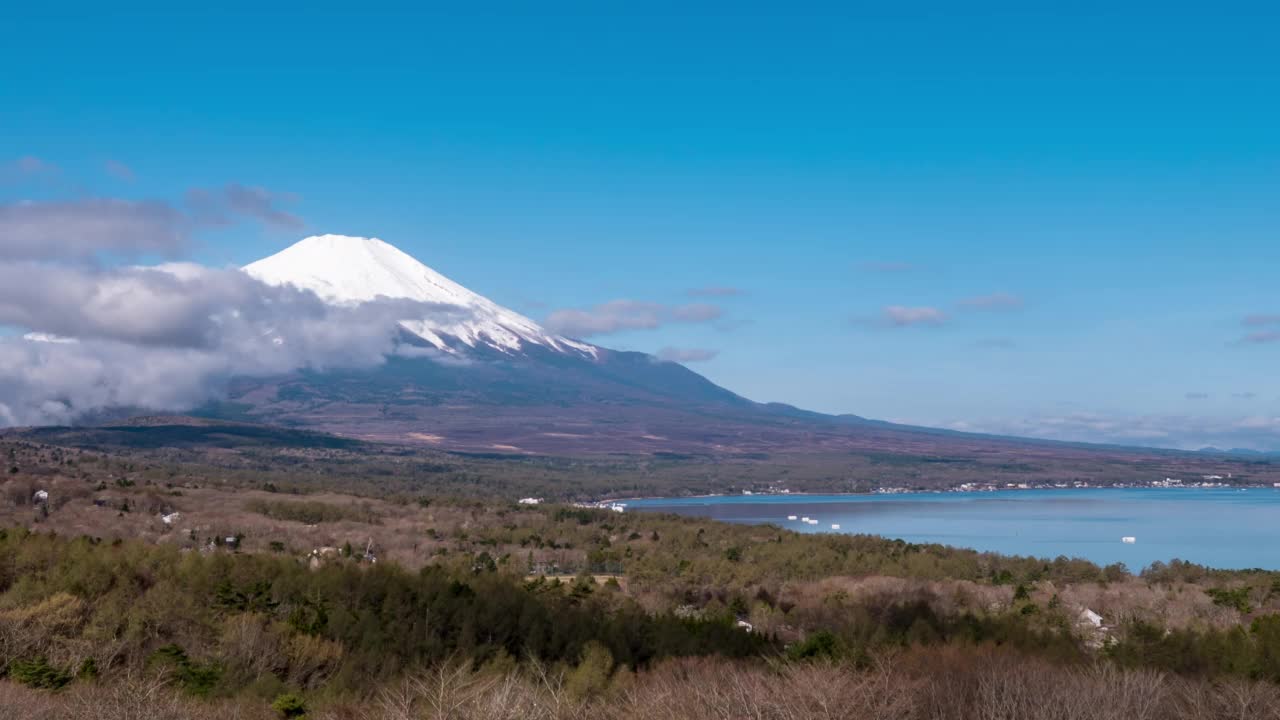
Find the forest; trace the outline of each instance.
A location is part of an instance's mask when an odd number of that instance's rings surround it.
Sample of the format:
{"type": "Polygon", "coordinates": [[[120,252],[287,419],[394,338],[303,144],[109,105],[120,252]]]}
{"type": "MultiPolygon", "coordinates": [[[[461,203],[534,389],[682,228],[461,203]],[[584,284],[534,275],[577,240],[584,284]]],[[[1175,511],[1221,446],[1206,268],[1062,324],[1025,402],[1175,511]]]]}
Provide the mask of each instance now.
{"type": "MultiPolygon", "coordinates": [[[[341,557],[314,568],[287,555],[191,550],[134,540],[108,541],[10,528],[0,537],[0,659],[12,686],[3,691],[23,706],[57,705],[142,682],[176,708],[169,717],[225,713],[231,705],[261,716],[376,717],[398,692],[414,711],[404,717],[494,717],[498,709],[478,707],[443,715],[430,707],[445,692],[462,707],[481,703],[482,689],[501,684],[514,698],[559,707],[546,717],[605,717],[633,704],[662,703],[658,687],[699,697],[729,674],[743,684],[728,695],[784,687],[801,699],[824,686],[834,696],[799,701],[829,702],[853,689],[886,684],[900,697],[889,707],[830,717],[946,717],[930,713],[922,676],[973,685],[973,703],[989,703],[992,678],[973,668],[1001,668],[1000,683],[1025,682],[1016,696],[1053,676],[1123,700],[1136,682],[1167,712],[1190,712],[1181,705],[1244,702],[1259,713],[1280,680],[1280,615],[1266,613],[1222,630],[1193,624],[1177,629],[1136,621],[1095,647],[1058,596],[1037,604],[1025,574],[987,581],[1017,583],[1008,609],[981,611],[955,608],[940,594],[904,584],[855,599],[837,592],[822,599],[822,607],[788,608],[786,614],[802,628],[790,638],[740,623],[747,610],[741,596],[656,612],[643,608],[614,581],[528,579],[478,555],[462,566],[426,566],[415,572],[394,565],[341,557]]],[[[1216,608],[1231,604],[1251,587],[1242,593],[1205,593],[1216,608]]],[[[1203,717],[1241,717],[1220,708],[1203,717]]],[[[758,592],[753,604],[769,606],[773,600],[758,592]]]]}
{"type": "Polygon", "coordinates": [[[0,717],[61,718],[422,718],[829,717],[833,718],[1274,717],[1280,701],[1280,574],[1262,571],[1221,571],[1172,560],[1139,571],[1067,558],[1014,557],[858,535],[801,534],[770,526],[744,526],[659,514],[615,512],[560,504],[519,505],[510,497],[407,492],[402,484],[358,495],[337,492],[330,480],[282,482],[269,466],[260,476],[221,475],[206,463],[158,466],[146,457],[17,443],[0,497],[0,717]]]}

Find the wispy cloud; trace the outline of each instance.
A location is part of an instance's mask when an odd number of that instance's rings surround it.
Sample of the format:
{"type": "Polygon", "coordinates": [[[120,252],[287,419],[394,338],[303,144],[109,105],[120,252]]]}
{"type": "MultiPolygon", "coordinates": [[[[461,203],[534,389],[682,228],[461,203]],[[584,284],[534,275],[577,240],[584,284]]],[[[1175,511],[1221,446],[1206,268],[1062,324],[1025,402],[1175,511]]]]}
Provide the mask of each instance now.
{"type": "Polygon", "coordinates": [[[282,203],[297,203],[297,194],[271,191],[261,187],[247,186],[237,183],[229,183],[219,188],[191,188],[186,195],[186,202],[194,217],[203,224],[216,225],[230,224],[235,215],[256,219],[266,225],[292,229],[302,228],[306,225],[301,218],[277,206],[282,203]]]}
{"type": "Polygon", "coordinates": [[[83,188],[69,182],[61,167],[42,158],[32,155],[26,155],[7,161],[0,161],[0,186],[38,186],[45,189],[55,189],[83,193],[83,188]]]}
{"type": "MultiPolygon", "coordinates": [[[[135,200],[104,198],[86,198],[0,203],[0,257],[23,260],[84,260],[102,253],[124,256],[159,255],[163,257],[176,257],[186,250],[192,233],[206,227],[232,224],[238,219],[247,218],[272,226],[298,228],[304,224],[300,217],[276,207],[276,203],[297,200],[295,195],[232,183],[216,190],[194,189],[187,192],[187,208],[180,208],[162,200],[135,200]]],[[[32,158],[26,165],[36,169],[42,161],[32,158]]]]}
{"type": "Polygon", "coordinates": [[[1255,399],[1259,396],[1256,392],[1248,391],[1238,392],[1232,393],[1232,397],[1238,399],[1255,399]]]}
{"type": "MultiPolygon", "coordinates": [[[[878,325],[899,328],[923,326],[936,327],[948,324],[952,321],[952,316],[940,306],[929,305],[923,306],[889,305],[882,308],[877,317],[855,317],[852,321],[854,325],[874,326],[878,325]]],[[[1013,294],[1000,292],[964,298],[955,302],[955,307],[962,311],[995,311],[1012,310],[1023,306],[1022,298],[1013,294]]],[[[1007,338],[988,338],[978,340],[975,344],[980,347],[1012,347],[1013,341],[1007,338]]]]}
{"type": "Polygon", "coordinates": [[[12,181],[36,177],[46,177],[59,175],[62,170],[56,165],[33,155],[25,155],[0,165],[0,180],[7,180],[12,181]]]}
{"type": "Polygon", "coordinates": [[[743,295],[746,292],[741,288],[729,286],[704,286],[706,287],[693,288],[686,291],[686,294],[691,297],[731,297],[743,295]]]}
{"type": "Polygon", "coordinates": [[[277,203],[296,203],[299,198],[296,194],[275,192],[254,186],[244,186],[237,183],[230,183],[223,189],[228,206],[232,212],[259,220],[265,224],[288,228],[301,228],[305,224],[299,216],[276,207],[277,203]]]}
{"type": "Polygon", "coordinates": [[[983,338],[975,342],[976,346],[981,348],[998,349],[1010,349],[1016,347],[1016,343],[1011,338],[998,337],[994,338],[983,338]]]}
{"type": "Polygon", "coordinates": [[[655,356],[664,361],[680,363],[692,363],[708,361],[718,356],[719,350],[693,348],[663,347],[655,356]]]}
{"type": "Polygon", "coordinates": [[[1241,321],[1242,326],[1249,328],[1267,328],[1265,329],[1256,329],[1248,332],[1237,340],[1236,344],[1250,345],[1267,344],[1280,342],[1280,327],[1273,326],[1280,326],[1280,314],[1268,313],[1246,315],[1241,321]]]}
{"type": "Polygon", "coordinates": [[[1249,326],[1280,325],[1280,314],[1254,314],[1245,317],[1242,321],[1242,325],[1249,326]]]}
{"type": "Polygon", "coordinates": [[[163,202],[104,199],[79,200],[43,202],[20,202],[0,205],[0,257],[11,259],[87,258],[100,253],[117,253],[128,255],[154,253],[172,257],[187,246],[191,220],[178,210],[163,202]]]}
{"type": "Polygon", "coordinates": [[[1203,392],[1187,392],[1184,397],[1188,400],[1206,400],[1210,398],[1210,394],[1203,392]]]}
{"type": "Polygon", "coordinates": [[[703,303],[695,303],[693,304],[681,305],[670,308],[671,316],[675,321],[693,323],[708,322],[720,318],[724,312],[719,306],[703,303]]]}
{"type": "Polygon", "coordinates": [[[673,305],[624,299],[620,299],[598,305],[588,309],[560,309],[549,314],[544,323],[547,328],[559,334],[581,338],[630,330],[653,330],[670,323],[700,323],[714,321],[723,315],[722,309],[715,305],[700,303],[673,305]]]}
{"type": "Polygon", "coordinates": [[[912,263],[896,261],[865,261],[857,263],[856,268],[864,272],[879,273],[897,273],[906,272],[918,269],[918,266],[912,263]]]}
{"type": "Polygon", "coordinates": [[[970,310],[1009,310],[1021,308],[1024,303],[1021,297],[1008,293],[999,292],[965,298],[957,302],[958,307],[970,310]]]}
{"type": "Polygon", "coordinates": [[[1239,342],[1243,344],[1267,344],[1280,342],[1280,330],[1268,330],[1249,333],[1242,337],[1239,342]]]}
{"type": "Polygon", "coordinates": [[[889,326],[902,328],[916,326],[940,326],[948,322],[949,318],[948,314],[939,308],[928,306],[911,307],[899,305],[891,305],[882,309],[881,318],[889,326]]]}
{"type": "Polygon", "coordinates": [[[122,162],[112,159],[108,159],[103,163],[103,167],[106,172],[117,179],[127,182],[132,182],[136,179],[136,175],[132,168],[122,162]]]}

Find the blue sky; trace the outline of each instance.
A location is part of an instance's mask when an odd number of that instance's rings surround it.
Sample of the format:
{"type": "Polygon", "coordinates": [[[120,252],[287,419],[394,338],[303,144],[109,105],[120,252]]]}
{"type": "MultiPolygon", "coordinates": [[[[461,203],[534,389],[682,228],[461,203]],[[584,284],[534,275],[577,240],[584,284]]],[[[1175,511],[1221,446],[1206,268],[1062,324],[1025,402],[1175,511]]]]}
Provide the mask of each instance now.
{"type": "Polygon", "coordinates": [[[95,196],[180,201],[187,189],[236,183],[268,189],[306,228],[238,224],[202,233],[192,259],[210,264],[246,263],[318,231],[379,236],[478,292],[536,318],[622,299],[671,305],[704,301],[723,307],[721,318],[590,337],[601,345],[649,351],[671,348],[716,352],[695,369],[748,397],[905,422],[1060,437],[1184,446],[1229,442],[1280,449],[1280,330],[1276,270],[1280,265],[1280,63],[1273,38],[1280,16],[1260,4],[1216,11],[1168,4],[1007,4],[789,5],[646,3],[642,11],[606,4],[496,4],[472,15],[424,2],[417,10],[372,8],[357,17],[335,8],[176,10],[169,7],[5,9],[0,27],[0,164],[0,201],[95,196]],[[735,287],[741,294],[691,298],[690,289],[735,287]]]}

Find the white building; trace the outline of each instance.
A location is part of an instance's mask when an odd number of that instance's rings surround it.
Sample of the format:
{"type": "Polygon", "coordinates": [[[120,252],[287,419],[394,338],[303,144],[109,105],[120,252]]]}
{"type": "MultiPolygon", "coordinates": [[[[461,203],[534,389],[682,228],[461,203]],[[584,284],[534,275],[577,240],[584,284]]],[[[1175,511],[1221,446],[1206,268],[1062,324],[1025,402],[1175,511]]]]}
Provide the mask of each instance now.
{"type": "Polygon", "coordinates": [[[1095,628],[1101,628],[1103,623],[1103,619],[1101,615],[1087,608],[1083,608],[1079,614],[1079,618],[1082,623],[1086,623],[1095,628]]]}

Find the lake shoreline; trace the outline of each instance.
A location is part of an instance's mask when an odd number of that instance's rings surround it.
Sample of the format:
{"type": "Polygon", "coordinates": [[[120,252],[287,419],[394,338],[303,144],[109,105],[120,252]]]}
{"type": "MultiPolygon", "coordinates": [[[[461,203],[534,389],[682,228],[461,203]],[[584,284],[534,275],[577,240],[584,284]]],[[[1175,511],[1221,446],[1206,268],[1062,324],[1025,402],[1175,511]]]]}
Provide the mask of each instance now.
{"type": "Polygon", "coordinates": [[[670,498],[639,498],[621,502],[625,511],[669,513],[740,524],[771,525],[796,532],[875,535],[920,544],[938,544],[1003,554],[1047,558],[1078,557],[1103,565],[1118,563],[1137,568],[1178,559],[1220,569],[1258,568],[1280,570],[1280,555],[1272,552],[1280,533],[1272,529],[1280,515],[1280,489],[1264,486],[1240,487],[1190,487],[1143,487],[1037,488],[958,492],[711,495],[670,498]]]}
{"type": "Polygon", "coordinates": [[[1280,492],[1280,488],[1269,485],[1224,484],[1220,485],[1095,485],[1079,487],[1064,487],[1048,486],[1017,488],[910,490],[888,492],[851,492],[847,493],[793,492],[712,493],[699,495],[626,497],[595,501],[591,504],[603,507],[614,505],[625,505],[632,502],[690,500],[707,499],[790,497],[847,497],[854,498],[941,495],[988,495],[1000,493],[1020,493],[1054,491],[1068,491],[1179,490],[1271,490],[1280,492]]]}

